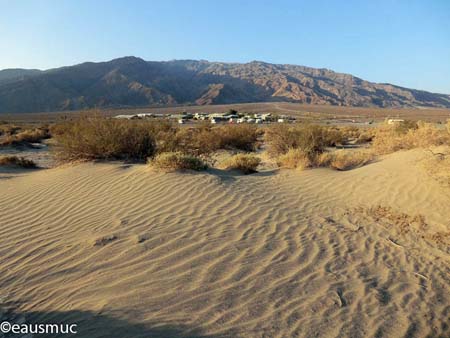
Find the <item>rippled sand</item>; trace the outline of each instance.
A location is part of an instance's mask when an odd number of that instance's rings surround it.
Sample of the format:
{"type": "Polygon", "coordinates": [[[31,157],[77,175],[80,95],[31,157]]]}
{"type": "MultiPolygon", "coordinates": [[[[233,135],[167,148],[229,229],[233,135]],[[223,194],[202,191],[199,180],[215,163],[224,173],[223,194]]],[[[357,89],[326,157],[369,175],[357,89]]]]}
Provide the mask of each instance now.
{"type": "Polygon", "coordinates": [[[392,154],[379,162],[347,172],[319,169],[300,172],[291,170],[269,171],[247,176],[212,170],[206,173],[154,173],[144,165],[86,164],[28,172],[0,172],[0,296],[32,322],[78,322],[80,337],[445,337],[450,337],[450,193],[429,177],[415,164],[423,154],[419,150],[392,154]]]}

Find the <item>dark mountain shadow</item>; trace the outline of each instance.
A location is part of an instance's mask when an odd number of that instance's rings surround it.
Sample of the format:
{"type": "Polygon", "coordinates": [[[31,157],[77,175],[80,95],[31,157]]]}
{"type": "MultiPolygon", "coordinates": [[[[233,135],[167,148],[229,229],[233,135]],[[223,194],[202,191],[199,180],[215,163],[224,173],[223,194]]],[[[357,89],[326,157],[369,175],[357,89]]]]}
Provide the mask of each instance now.
{"type": "MultiPolygon", "coordinates": [[[[76,324],[77,334],[50,334],[34,334],[33,337],[45,338],[66,337],[89,338],[225,338],[225,336],[209,335],[203,334],[199,328],[191,327],[181,324],[159,324],[154,322],[142,323],[136,323],[113,316],[93,313],[89,311],[81,311],[80,310],[63,312],[56,311],[50,312],[30,312],[20,313],[10,312],[6,314],[6,318],[11,324],[16,323],[20,323],[21,320],[28,324],[60,324],[67,325],[76,324]]],[[[23,336],[10,333],[5,335],[5,338],[18,338],[23,336]]],[[[5,320],[4,316],[1,320],[5,320]]]]}

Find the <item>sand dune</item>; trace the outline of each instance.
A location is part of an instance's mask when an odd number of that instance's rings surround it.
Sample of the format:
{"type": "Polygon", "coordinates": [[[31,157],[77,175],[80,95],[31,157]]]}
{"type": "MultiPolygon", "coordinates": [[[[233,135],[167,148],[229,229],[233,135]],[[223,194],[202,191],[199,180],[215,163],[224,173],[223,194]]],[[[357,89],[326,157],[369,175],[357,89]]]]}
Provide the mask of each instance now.
{"type": "Polygon", "coordinates": [[[347,172],[320,169],[304,171],[269,171],[247,176],[211,170],[207,173],[154,173],[144,165],[102,164],[83,164],[39,171],[0,173],[0,247],[1,263],[0,288],[3,301],[22,313],[32,322],[43,321],[78,322],[80,337],[438,337],[450,337],[450,190],[442,187],[415,164],[425,155],[422,150],[395,153],[376,163],[347,172]]]}

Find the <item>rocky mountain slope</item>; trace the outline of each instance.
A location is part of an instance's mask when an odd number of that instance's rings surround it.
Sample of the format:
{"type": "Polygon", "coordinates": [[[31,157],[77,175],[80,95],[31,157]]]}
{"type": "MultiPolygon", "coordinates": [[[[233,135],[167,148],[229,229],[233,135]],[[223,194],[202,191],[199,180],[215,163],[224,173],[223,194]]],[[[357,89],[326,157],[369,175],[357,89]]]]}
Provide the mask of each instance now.
{"type": "Polygon", "coordinates": [[[223,104],[249,102],[280,101],[348,106],[405,107],[421,106],[434,107],[450,107],[450,95],[429,93],[425,91],[404,88],[389,84],[379,84],[366,81],[348,74],[337,73],[326,69],[318,69],[293,65],[278,65],[255,61],[243,64],[187,60],[160,62],[145,61],[135,57],[125,57],[107,62],[95,63],[89,62],[73,66],[42,71],[17,69],[0,71],[0,113],[34,112],[82,109],[92,107],[127,107],[153,105],[194,104],[223,104]]]}

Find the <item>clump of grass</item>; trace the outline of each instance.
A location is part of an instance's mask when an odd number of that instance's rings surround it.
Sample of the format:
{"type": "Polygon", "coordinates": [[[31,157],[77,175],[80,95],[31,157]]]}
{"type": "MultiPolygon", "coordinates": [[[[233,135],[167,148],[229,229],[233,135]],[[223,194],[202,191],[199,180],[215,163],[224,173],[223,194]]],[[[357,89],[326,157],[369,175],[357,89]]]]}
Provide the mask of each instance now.
{"type": "Polygon", "coordinates": [[[179,152],[165,152],[157,155],[152,159],[149,160],[149,164],[154,168],[161,171],[170,172],[180,170],[194,170],[199,171],[208,169],[206,165],[202,160],[197,157],[179,152]]]}
{"type": "Polygon", "coordinates": [[[155,153],[155,136],[160,130],[160,126],[150,121],[146,122],[136,121],[126,121],[114,119],[107,119],[95,117],[86,117],[75,121],[67,122],[56,127],[54,136],[59,146],[57,150],[58,157],[64,160],[95,159],[126,159],[143,160],[151,156],[155,153]]]}
{"type": "Polygon", "coordinates": [[[287,153],[280,155],[277,159],[277,165],[280,167],[290,169],[298,169],[302,170],[306,168],[312,167],[314,165],[310,158],[303,150],[299,149],[291,148],[287,153]]]}
{"type": "Polygon", "coordinates": [[[234,170],[232,169],[238,170],[245,174],[249,174],[257,172],[257,168],[261,161],[260,158],[252,154],[238,154],[229,158],[224,164],[224,168],[228,170],[234,170]]]}
{"type": "Polygon", "coordinates": [[[37,166],[35,162],[31,160],[27,159],[23,157],[11,156],[4,156],[0,157],[0,166],[4,166],[17,167],[30,169],[33,168],[37,168],[37,166]]]}
{"type": "Polygon", "coordinates": [[[320,167],[329,167],[333,169],[342,171],[349,170],[363,166],[373,161],[375,157],[372,151],[355,151],[339,150],[334,152],[327,152],[322,154],[317,157],[316,161],[316,165],[320,167]]]}
{"type": "Polygon", "coordinates": [[[420,148],[450,144],[450,133],[443,129],[438,129],[432,124],[419,121],[415,124],[408,122],[406,126],[387,125],[379,127],[375,132],[375,136],[372,145],[375,152],[379,154],[386,154],[398,151],[416,148],[420,148]]]}

